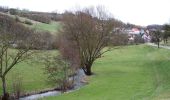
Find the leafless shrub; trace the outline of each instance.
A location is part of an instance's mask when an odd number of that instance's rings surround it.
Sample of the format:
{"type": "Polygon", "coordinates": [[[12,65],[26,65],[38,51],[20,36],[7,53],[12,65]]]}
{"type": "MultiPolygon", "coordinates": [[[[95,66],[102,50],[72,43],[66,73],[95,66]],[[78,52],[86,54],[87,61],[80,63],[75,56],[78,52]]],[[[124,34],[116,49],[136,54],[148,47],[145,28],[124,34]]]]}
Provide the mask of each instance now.
{"type": "Polygon", "coordinates": [[[116,46],[127,45],[128,43],[128,35],[124,33],[113,33],[111,37],[110,38],[110,45],[112,46],[116,46]]]}
{"type": "Polygon", "coordinates": [[[23,89],[22,84],[23,83],[22,80],[22,76],[19,74],[15,74],[17,75],[13,75],[13,80],[12,84],[14,97],[17,99],[19,99],[20,95],[23,93],[23,89]]]}
{"type": "Polygon", "coordinates": [[[50,57],[46,56],[45,60],[44,58],[45,68],[45,72],[48,76],[49,82],[50,84],[51,82],[57,84],[60,89],[64,92],[74,86],[72,85],[74,84],[70,84],[73,83],[69,81],[70,72],[71,68],[70,70],[70,64],[66,61],[60,57],[59,56],[55,57],[50,57]]]}

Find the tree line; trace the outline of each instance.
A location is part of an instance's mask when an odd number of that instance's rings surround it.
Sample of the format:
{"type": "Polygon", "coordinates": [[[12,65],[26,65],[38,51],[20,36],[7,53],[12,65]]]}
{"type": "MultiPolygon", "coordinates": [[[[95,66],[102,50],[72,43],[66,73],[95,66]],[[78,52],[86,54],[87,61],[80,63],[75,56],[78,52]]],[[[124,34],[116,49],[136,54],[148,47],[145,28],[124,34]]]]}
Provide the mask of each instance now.
{"type": "Polygon", "coordinates": [[[157,44],[157,45],[159,49],[160,43],[162,40],[165,45],[168,43],[168,39],[170,36],[170,24],[166,24],[162,26],[161,27],[161,28],[149,31],[151,32],[152,39],[151,42],[153,42],[157,44]]]}

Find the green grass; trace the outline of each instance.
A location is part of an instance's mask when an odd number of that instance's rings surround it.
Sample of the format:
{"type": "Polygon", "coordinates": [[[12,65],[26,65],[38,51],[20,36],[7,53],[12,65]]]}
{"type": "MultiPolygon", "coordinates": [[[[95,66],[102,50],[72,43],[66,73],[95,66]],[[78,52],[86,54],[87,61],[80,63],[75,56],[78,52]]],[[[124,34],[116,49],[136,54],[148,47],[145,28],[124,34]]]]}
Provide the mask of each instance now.
{"type": "MultiPolygon", "coordinates": [[[[37,57],[44,56],[42,55],[46,56],[46,54],[52,55],[56,55],[59,53],[53,50],[52,50],[48,52],[44,51],[39,52],[41,53],[36,54],[36,57],[34,54],[33,58],[18,64],[14,67],[13,68],[9,73],[7,76],[7,87],[9,92],[10,92],[14,91],[12,89],[13,82],[17,81],[17,77],[21,77],[22,83],[23,88],[22,86],[22,88],[24,92],[28,93],[30,92],[34,92],[47,89],[49,88],[53,88],[54,86],[54,85],[47,83],[47,76],[48,75],[44,74],[44,66],[43,64],[39,62],[39,58],[37,57]]],[[[0,94],[2,94],[2,86],[0,81],[0,94]]]]}
{"type": "MultiPolygon", "coordinates": [[[[93,65],[92,69],[95,74],[89,77],[89,84],[75,91],[70,93],[66,93],[59,96],[47,97],[42,100],[86,100],[88,97],[88,100],[159,100],[170,99],[170,50],[162,49],[157,49],[156,47],[152,47],[143,45],[133,46],[128,46],[117,49],[114,49],[104,54],[104,56],[98,59],[93,65]]],[[[46,82],[47,77],[44,73],[43,68],[43,64],[36,62],[35,58],[27,62],[35,62],[30,64],[25,62],[18,64],[10,73],[7,78],[8,86],[8,90],[11,91],[12,81],[14,81],[15,74],[19,72],[23,79],[24,92],[32,92],[54,87],[46,82]]],[[[57,54],[56,51],[50,51],[50,54],[54,55],[57,54]]],[[[0,84],[0,93],[2,93],[1,82],[0,84]]],[[[40,55],[44,55],[43,51],[40,55]]]]}
{"type": "Polygon", "coordinates": [[[93,66],[93,72],[95,72],[95,75],[91,76],[90,79],[90,83],[87,85],[76,91],[70,93],[66,93],[59,96],[49,97],[42,99],[45,100],[88,100],[102,100],[155,100],[159,100],[163,99],[170,98],[170,60],[170,51],[168,50],[162,49],[158,49],[154,47],[150,47],[145,45],[140,45],[138,46],[131,46],[125,47],[108,52],[101,58],[97,60],[93,66]]]}
{"type": "Polygon", "coordinates": [[[50,32],[55,34],[57,31],[58,30],[61,28],[61,22],[53,22],[55,21],[52,22],[49,24],[42,23],[38,22],[39,23],[34,23],[33,26],[30,26],[36,29],[41,30],[50,31],[50,32]]]}

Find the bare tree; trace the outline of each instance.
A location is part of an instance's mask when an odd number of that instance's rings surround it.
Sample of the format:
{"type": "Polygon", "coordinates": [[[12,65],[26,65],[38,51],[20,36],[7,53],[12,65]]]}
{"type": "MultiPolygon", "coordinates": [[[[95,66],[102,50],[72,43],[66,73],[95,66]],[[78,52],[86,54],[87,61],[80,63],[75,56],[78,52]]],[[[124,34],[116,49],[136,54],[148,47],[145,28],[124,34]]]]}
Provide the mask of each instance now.
{"type": "Polygon", "coordinates": [[[127,45],[128,43],[128,34],[120,32],[113,32],[111,37],[110,38],[110,46],[116,46],[127,45]]]}
{"type": "Polygon", "coordinates": [[[164,30],[162,38],[163,38],[164,44],[167,44],[168,40],[168,38],[170,35],[170,25],[166,24],[163,26],[163,28],[164,30]]]}
{"type": "Polygon", "coordinates": [[[67,38],[66,34],[59,34],[58,37],[58,43],[59,51],[63,59],[67,59],[65,60],[69,61],[71,68],[72,66],[72,71],[74,71],[73,74],[78,68],[79,70],[80,64],[79,53],[77,52],[79,52],[75,43],[75,42],[67,40],[67,38]]]}
{"type": "Polygon", "coordinates": [[[8,100],[8,96],[9,96],[7,92],[6,79],[7,74],[12,70],[15,65],[27,59],[32,55],[34,51],[31,51],[30,48],[35,43],[37,43],[33,40],[37,38],[35,37],[31,36],[27,36],[30,34],[26,34],[30,32],[28,28],[27,30],[24,26],[17,24],[9,18],[8,18],[5,16],[0,16],[0,51],[0,77],[2,82],[3,94],[3,100],[8,100]],[[19,49],[17,49],[13,48],[19,45],[25,45],[25,48],[19,49]],[[16,30],[18,31],[13,31],[11,30],[16,30]],[[17,29],[14,28],[17,26],[17,29]]]}
{"type": "Polygon", "coordinates": [[[106,47],[109,40],[110,34],[113,29],[113,24],[111,20],[105,10],[101,7],[97,7],[95,8],[89,8],[81,10],[74,12],[68,12],[64,14],[63,19],[64,24],[63,27],[63,34],[67,34],[64,36],[68,36],[66,37],[69,41],[73,41],[73,43],[75,43],[78,51],[79,57],[81,63],[80,65],[81,67],[84,71],[86,75],[91,75],[92,73],[91,68],[94,61],[98,58],[104,53],[109,50],[104,50],[102,49],[106,47]]]}
{"type": "Polygon", "coordinates": [[[60,88],[62,92],[64,92],[73,87],[73,82],[69,81],[69,76],[72,74],[70,73],[72,69],[71,68],[69,62],[68,62],[65,60],[60,56],[56,56],[54,57],[47,55],[44,59],[43,57],[43,62],[45,65],[45,72],[48,76],[48,81],[51,83],[55,83],[55,84],[57,83],[59,90],[60,88]]]}

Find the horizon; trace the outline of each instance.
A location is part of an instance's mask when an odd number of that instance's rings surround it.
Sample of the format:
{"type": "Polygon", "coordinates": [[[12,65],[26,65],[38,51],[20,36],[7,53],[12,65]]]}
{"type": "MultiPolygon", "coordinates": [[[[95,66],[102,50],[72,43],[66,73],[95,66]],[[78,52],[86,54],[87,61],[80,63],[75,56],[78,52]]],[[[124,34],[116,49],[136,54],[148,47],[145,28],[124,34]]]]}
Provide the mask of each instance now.
{"type": "Polygon", "coordinates": [[[168,10],[170,9],[170,6],[168,6],[169,2],[168,0],[148,0],[150,1],[144,0],[119,0],[95,0],[91,1],[85,0],[87,1],[77,0],[73,0],[69,1],[65,0],[60,1],[58,0],[43,0],[43,2],[42,2],[39,0],[24,0],[24,2],[22,2],[19,0],[0,0],[0,6],[5,6],[11,8],[27,9],[30,11],[50,12],[57,11],[55,12],[62,13],[67,10],[68,11],[73,10],[76,8],[83,8],[92,6],[96,6],[100,5],[104,6],[109,13],[115,18],[124,22],[125,23],[129,23],[142,26],[153,25],[153,24],[162,25],[168,23],[170,23],[170,14],[168,14],[168,10]],[[38,3],[38,7],[37,5],[38,3]]]}

